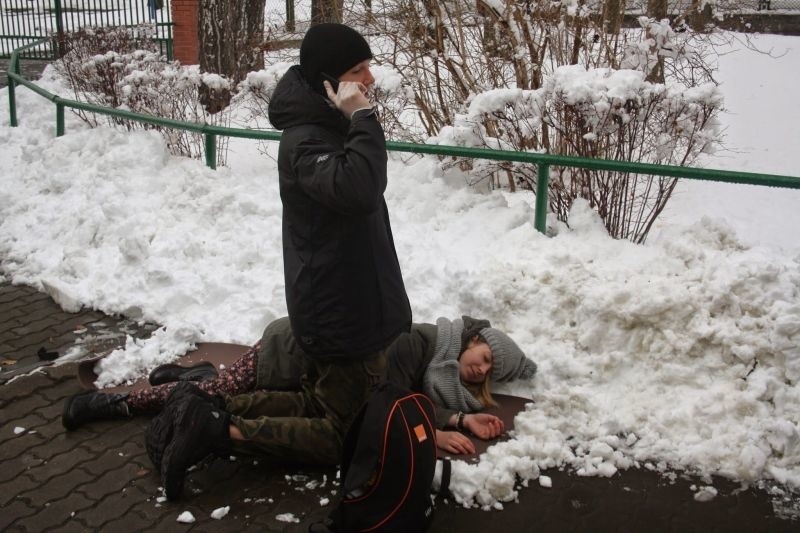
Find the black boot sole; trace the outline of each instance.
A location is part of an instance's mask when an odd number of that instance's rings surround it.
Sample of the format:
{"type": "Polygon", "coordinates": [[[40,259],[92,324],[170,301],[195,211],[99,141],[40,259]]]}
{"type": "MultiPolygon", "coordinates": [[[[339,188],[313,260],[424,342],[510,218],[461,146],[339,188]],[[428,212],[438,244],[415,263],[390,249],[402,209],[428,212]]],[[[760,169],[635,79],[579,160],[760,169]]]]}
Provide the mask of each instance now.
{"type": "Polygon", "coordinates": [[[164,364],[154,369],[149,375],[148,380],[151,386],[155,386],[167,383],[179,381],[200,381],[218,378],[218,373],[213,363],[207,361],[203,361],[187,368],[177,364],[164,364]]]}

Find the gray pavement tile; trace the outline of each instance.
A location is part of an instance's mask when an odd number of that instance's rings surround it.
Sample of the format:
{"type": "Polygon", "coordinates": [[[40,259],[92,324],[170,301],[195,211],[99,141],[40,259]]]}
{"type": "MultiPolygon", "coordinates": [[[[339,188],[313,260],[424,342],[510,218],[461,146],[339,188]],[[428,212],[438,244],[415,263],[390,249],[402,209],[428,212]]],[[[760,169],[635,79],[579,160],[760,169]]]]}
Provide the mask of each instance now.
{"type": "Polygon", "coordinates": [[[120,467],[109,470],[99,476],[96,474],[90,474],[90,479],[74,489],[85,494],[89,499],[97,501],[102,499],[112,494],[120,492],[132,485],[135,481],[151,474],[151,471],[142,468],[138,465],[133,463],[129,463],[120,467]]]}
{"type": "MultiPolygon", "coordinates": [[[[104,524],[101,530],[111,532],[113,531],[120,532],[143,531],[152,526],[152,522],[135,511],[131,510],[111,521],[104,524]]],[[[181,524],[175,523],[171,531],[181,530],[181,524]]]]}
{"type": "Polygon", "coordinates": [[[91,453],[83,448],[79,447],[70,451],[59,454],[52,457],[39,457],[43,461],[40,467],[29,469],[29,475],[35,480],[46,486],[45,482],[57,476],[70,471],[79,465],[95,458],[91,453]]]}
{"type": "Polygon", "coordinates": [[[11,460],[4,460],[0,469],[0,483],[9,481],[24,473],[30,473],[30,471],[44,464],[44,460],[34,457],[29,454],[24,453],[11,460]]]}
{"type": "Polygon", "coordinates": [[[145,498],[143,494],[134,488],[130,489],[123,488],[112,493],[104,495],[92,508],[84,510],[81,514],[81,519],[91,530],[96,530],[105,524],[119,519],[127,514],[131,509],[145,498]]]}
{"type": "Polygon", "coordinates": [[[21,527],[14,525],[19,521],[36,513],[37,509],[28,505],[27,501],[16,498],[9,504],[3,504],[2,509],[2,514],[0,514],[0,530],[5,531],[22,531],[21,527]]]}
{"type": "Polygon", "coordinates": [[[27,491],[37,489],[39,484],[26,475],[20,475],[13,479],[0,484],[0,507],[4,507],[17,497],[24,495],[27,491]]]}
{"type": "MultiPolygon", "coordinates": [[[[21,312],[17,312],[12,315],[9,313],[0,313],[0,331],[8,331],[16,329],[24,325],[26,318],[21,312]]],[[[11,346],[5,344],[0,347],[0,354],[12,354],[11,346]]]]}
{"type": "Polygon", "coordinates": [[[53,383],[53,379],[47,374],[43,373],[36,373],[22,379],[18,379],[10,382],[0,387],[0,407],[3,411],[3,420],[8,416],[5,412],[7,404],[10,400],[19,400],[30,395],[38,389],[45,388],[49,386],[53,383]]]}
{"type": "MultiPolygon", "coordinates": [[[[48,406],[41,408],[37,411],[37,414],[50,422],[55,422],[53,430],[57,430],[59,434],[63,433],[63,427],[61,424],[61,417],[63,412],[64,402],[62,401],[55,401],[48,406]]],[[[73,387],[74,385],[70,383],[68,386],[73,387]]]]}
{"type": "Polygon", "coordinates": [[[41,531],[58,526],[65,525],[75,517],[82,510],[91,506],[92,502],[88,500],[83,496],[79,494],[73,493],[67,497],[57,501],[51,502],[38,510],[34,515],[19,520],[15,525],[21,526],[29,531],[41,531]]]}
{"type": "Polygon", "coordinates": [[[75,517],[71,517],[67,522],[46,530],[45,533],[55,532],[60,533],[86,533],[89,529],[78,517],[78,512],[75,517]]]}
{"type": "MultiPolygon", "coordinates": [[[[1,441],[0,445],[2,452],[3,462],[13,460],[23,453],[28,453],[30,450],[47,442],[47,438],[36,432],[26,432],[28,431],[1,441]]],[[[15,427],[23,427],[13,424],[9,424],[2,427],[4,436],[9,434],[14,435],[13,431],[15,427]]]]}
{"type": "Polygon", "coordinates": [[[49,406],[52,403],[38,394],[30,394],[13,401],[8,402],[2,409],[5,423],[8,424],[15,423],[15,421],[23,419],[39,409],[49,406]]]}
{"type": "Polygon", "coordinates": [[[78,364],[74,362],[73,362],[50,366],[47,369],[46,374],[51,378],[58,381],[67,380],[75,386],[75,393],[82,391],[82,390],[76,379],[78,364]]]}
{"type": "Polygon", "coordinates": [[[79,487],[94,480],[94,476],[78,468],[76,468],[55,476],[51,478],[44,484],[37,480],[31,480],[39,486],[35,489],[29,489],[18,494],[24,498],[32,505],[39,507],[43,507],[48,502],[61,500],[74,492],[79,487]]]}
{"type": "Polygon", "coordinates": [[[95,476],[100,476],[109,471],[119,470],[132,461],[132,456],[138,456],[144,454],[144,442],[143,441],[129,441],[119,447],[109,449],[99,455],[93,455],[92,459],[83,463],[81,467],[95,476]]]}
{"type": "Polygon", "coordinates": [[[103,453],[107,450],[115,450],[127,442],[144,443],[144,433],[150,420],[143,417],[137,417],[126,421],[113,421],[91,424],[89,428],[80,428],[72,433],[77,435],[91,430],[94,435],[86,444],[86,447],[94,453],[98,454],[103,453]]]}

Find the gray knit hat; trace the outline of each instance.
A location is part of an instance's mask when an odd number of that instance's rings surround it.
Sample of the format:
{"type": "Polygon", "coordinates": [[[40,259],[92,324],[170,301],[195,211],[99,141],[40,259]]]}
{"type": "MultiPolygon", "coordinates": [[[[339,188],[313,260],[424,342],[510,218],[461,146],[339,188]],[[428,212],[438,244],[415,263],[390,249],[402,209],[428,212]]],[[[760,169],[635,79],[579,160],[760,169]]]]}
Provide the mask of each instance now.
{"type": "Polygon", "coordinates": [[[537,368],[535,363],[529,359],[525,355],[515,342],[508,335],[497,329],[489,327],[480,330],[480,335],[486,340],[492,351],[493,357],[491,380],[495,382],[506,382],[518,379],[529,379],[534,376],[537,368]]]}

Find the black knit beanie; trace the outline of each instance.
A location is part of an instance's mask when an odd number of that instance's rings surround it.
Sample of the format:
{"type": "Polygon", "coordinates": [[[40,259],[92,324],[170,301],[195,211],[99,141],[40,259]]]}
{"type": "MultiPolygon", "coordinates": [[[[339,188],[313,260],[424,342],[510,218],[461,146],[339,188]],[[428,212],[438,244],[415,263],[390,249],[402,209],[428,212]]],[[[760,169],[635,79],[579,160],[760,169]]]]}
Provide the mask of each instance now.
{"type": "Polygon", "coordinates": [[[337,78],[359,63],[373,56],[367,41],[355,30],[343,24],[331,23],[323,23],[310,28],[304,36],[300,49],[300,65],[304,76],[311,85],[313,89],[323,95],[326,94],[323,84],[322,72],[333,77],[337,78]]]}

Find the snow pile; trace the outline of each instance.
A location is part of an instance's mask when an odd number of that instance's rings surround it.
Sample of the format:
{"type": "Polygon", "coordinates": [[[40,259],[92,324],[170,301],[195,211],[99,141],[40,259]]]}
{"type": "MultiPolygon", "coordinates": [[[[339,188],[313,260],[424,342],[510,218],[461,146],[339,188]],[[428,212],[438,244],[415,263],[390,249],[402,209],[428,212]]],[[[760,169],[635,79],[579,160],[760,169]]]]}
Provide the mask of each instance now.
{"type": "Polygon", "coordinates": [[[800,487],[800,392],[796,386],[800,359],[800,261],[767,253],[764,249],[743,247],[727,226],[707,219],[645,247],[603,237],[593,213],[580,204],[572,212],[573,231],[540,243],[530,236],[519,242],[503,242],[502,248],[518,250],[513,260],[501,260],[491,241],[476,243],[484,255],[465,272],[449,272],[453,284],[444,288],[457,308],[468,309],[505,327],[540,367],[532,387],[518,383],[510,389],[535,401],[515,419],[516,440],[494,446],[479,464],[454,470],[457,498],[482,504],[514,499],[514,477],[501,474],[510,471],[524,479],[536,477],[539,469],[568,465],[582,475],[613,475],[618,469],[640,466],[662,469],[677,467],[752,481],[768,476],[800,487]],[[482,281],[470,293],[456,288],[469,285],[468,279],[482,281]]]}

